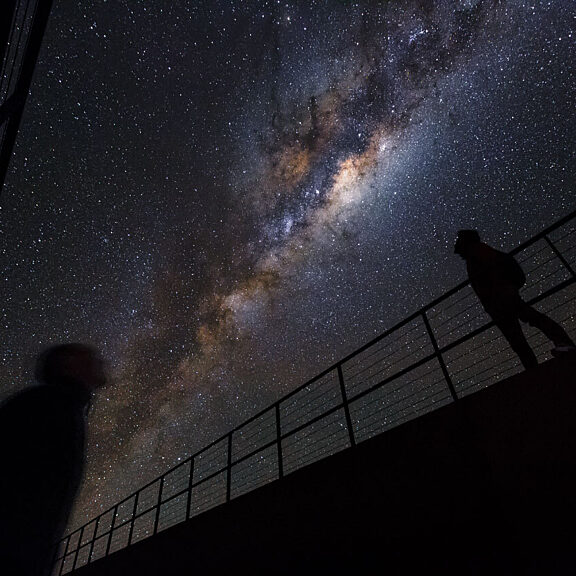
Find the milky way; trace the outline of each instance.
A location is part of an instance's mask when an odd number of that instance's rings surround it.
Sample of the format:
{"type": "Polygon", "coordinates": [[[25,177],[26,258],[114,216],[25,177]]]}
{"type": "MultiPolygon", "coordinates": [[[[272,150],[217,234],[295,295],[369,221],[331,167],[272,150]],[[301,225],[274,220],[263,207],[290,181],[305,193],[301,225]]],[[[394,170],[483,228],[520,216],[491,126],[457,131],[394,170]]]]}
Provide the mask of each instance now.
{"type": "Polygon", "coordinates": [[[2,278],[9,295],[3,305],[2,386],[7,392],[27,385],[32,357],[49,343],[71,340],[93,341],[108,356],[115,383],[96,400],[92,413],[87,475],[73,522],[89,518],[231,428],[462,279],[464,273],[451,248],[457,228],[476,227],[495,245],[508,249],[574,208],[575,150],[574,7],[568,2],[531,2],[496,0],[324,2],[192,2],[167,8],[165,3],[96,2],[89,8],[56,3],[2,200],[2,278]]]}

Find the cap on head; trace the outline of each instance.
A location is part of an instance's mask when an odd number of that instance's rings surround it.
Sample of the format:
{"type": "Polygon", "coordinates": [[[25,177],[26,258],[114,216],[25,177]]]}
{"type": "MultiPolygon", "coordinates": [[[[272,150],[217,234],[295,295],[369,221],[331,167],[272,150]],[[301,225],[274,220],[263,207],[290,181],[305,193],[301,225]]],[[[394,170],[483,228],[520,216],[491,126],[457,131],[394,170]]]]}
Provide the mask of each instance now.
{"type": "Polygon", "coordinates": [[[52,385],[76,385],[92,390],[103,386],[106,382],[106,376],[104,368],[104,363],[98,351],[94,348],[85,344],[77,343],[68,343],[51,347],[41,353],[36,362],[35,375],[38,381],[52,385]]]}
{"type": "Polygon", "coordinates": [[[481,242],[480,236],[477,230],[458,230],[457,237],[454,248],[454,252],[459,255],[464,256],[465,253],[470,245],[481,242]]]}

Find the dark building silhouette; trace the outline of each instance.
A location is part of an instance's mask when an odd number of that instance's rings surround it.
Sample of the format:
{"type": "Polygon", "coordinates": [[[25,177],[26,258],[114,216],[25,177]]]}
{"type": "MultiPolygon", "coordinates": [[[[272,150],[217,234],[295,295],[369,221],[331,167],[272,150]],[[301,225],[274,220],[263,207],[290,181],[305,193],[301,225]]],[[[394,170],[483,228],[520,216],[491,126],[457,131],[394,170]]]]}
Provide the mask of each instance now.
{"type": "Polygon", "coordinates": [[[2,80],[3,94],[0,98],[0,194],[5,180],[19,128],[24,108],[52,6],[54,0],[40,0],[24,2],[17,2],[13,0],[1,0],[0,5],[0,64],[4,76],[2,80]]]}

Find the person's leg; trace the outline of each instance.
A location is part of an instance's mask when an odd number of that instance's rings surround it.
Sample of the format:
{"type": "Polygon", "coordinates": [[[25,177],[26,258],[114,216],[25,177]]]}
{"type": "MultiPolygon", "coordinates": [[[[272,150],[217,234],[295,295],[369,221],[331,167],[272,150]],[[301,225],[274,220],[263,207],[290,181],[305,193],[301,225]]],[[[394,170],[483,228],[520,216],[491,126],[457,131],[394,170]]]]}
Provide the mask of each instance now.
{"type": "Polygon", "coordinates": [[[568,346],[575,347],[574,343],[562,326],[548,316],[538,311],[527,304],[523,303],[519,310],[519,319],[540,330],[547,338],[553,342],[555,346],[560,347],[568,346]]]}
{"type": "Polygon", "coordinates": [[[514,316],[508,316],[504,318],[494,318],[496,325],[510,345],[512,349],[518,356],[525,369],[530,369],[534,368],[538,365],[538,361],[523,332],[518,318],[514,316]]]}

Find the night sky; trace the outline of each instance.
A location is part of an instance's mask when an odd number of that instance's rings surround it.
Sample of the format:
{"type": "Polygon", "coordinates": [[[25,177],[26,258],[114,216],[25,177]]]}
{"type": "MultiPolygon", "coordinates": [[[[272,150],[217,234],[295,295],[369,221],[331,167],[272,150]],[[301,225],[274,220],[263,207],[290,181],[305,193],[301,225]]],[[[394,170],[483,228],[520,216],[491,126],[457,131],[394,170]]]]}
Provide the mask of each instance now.
{"type": "Polygon", "coordinates": [[[34,357],[48,345],[68,341],[91,342],[104,352],[114,376],[113,385],[100,393],[91,412],[87,473],[73,522],[77,524],[92,517],[431,300],[466,277],[462,261],[452,253],[457,229],[475,227],[491,245],[508,250],[576,207],[576,4],[570,0],[239,1],[230,0],[73,2],[55,1],[0,206],[1,360],[0,390],[3,396],[31,384],[34,357]]]}

